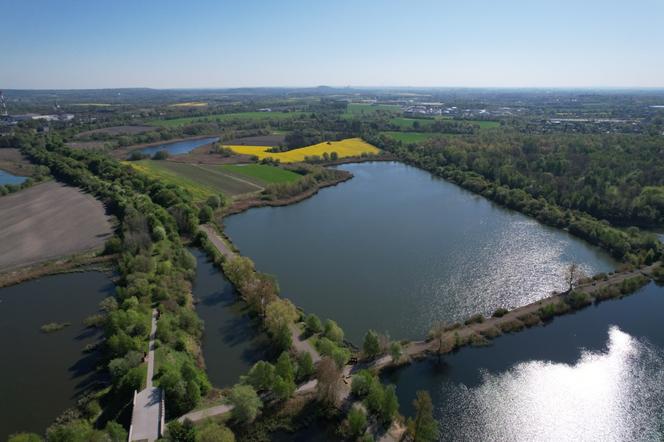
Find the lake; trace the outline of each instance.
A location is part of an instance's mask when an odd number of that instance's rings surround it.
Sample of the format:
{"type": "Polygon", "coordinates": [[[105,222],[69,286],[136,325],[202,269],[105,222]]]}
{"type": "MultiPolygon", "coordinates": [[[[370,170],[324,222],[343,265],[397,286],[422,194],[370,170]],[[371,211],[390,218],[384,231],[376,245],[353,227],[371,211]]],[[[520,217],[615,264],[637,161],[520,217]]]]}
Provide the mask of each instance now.
{"type": "Polygon", "coordinates": [[[617,264],[607,253],[563,231],[545,226],[517,212],[502,208],[481,197],[419,169],[396,162],[373,162],[340,166],[355,175],[352,180],[320,191],[316,196],[291,206],[258,208],[225,219],[225,231],[244,255],[254,259],[258,269],[277,276],[283,294],[308,312],[337,320],[351,340],[358,345],[369,328],[403,339],[422,339],[436,321],[455,322],[477,313],[489,315],[499,307],[514,307],[530,303],[564,288],[564,270],[572,262],[578,262],[588,274],[612,270],[617,264]]]}
{"type": "Polygon", "coordinates": [[[4,185],[9,184],[17,185],[21,184],[28,179],[26,178],[28,177],[18,176],[14,175],[8,172],[1,170],[0,171],[0,185],[4,185]]]}
{"type": "Polygon", "coordinates": [[[203,321],[205,326],[202,345],[208,376],[213,385],[220,388],[231,386],[239,381],[240,376],[246,374],[254,363],[263,359],[269,359],[274,356],[271,352],[267,336],[259,331],[258,327],[248,314],[246,304],[240,301],[233,287],[200,249],[189,249],[197,261],[196,276],[193,287],[193,293],[197,301],[196,312],[203,321]]]}
{"type": "Polygon", "coordinates": [[[97,311],[99,302],[106,297],[113,295],[114,285],[104,274],[96,272],[86,272],[50,276],[0,289],[0,346],[3,352],[2,364],[0,412],[0,440],[5,440],[9,434],[18,431],[28,431],[43,433],[48,425],[67,408],[75,405],[78,395],[88,390],[96,380],[92,373],[97,361],[97,353],[83,353],[84,346],[96,342],[101,336],[94,330],[85,328],[82,323],[83,319],[97,311]],[[42,333],[39,327],[48,322],[71,322],[71,326],[53,333],[42,333]]]}
{"type": "Polygon", "coordinates": [[[146,155],[151,156],[160,151],[166,151],[171,155],[180,155],[188,153],[201,146],[215,142],[220,139],[217,137],[208,137],[206,138],[202,138],[178,141],[176,142],[170,142],[138,149],[132,152],[139,152],[146,155]]]}
{"type": "Polygon", "coordinates": [[[663,440],[664,436],[664,329],[661,325],[661,313],[664,309],[664,288],[652,283],[626,299],[605,302],[570,315],[557,318],[547,326],[534,328],[512,335],[503,335],[486,348],[465,348],[453,354],[416,363],[384,376],[384,381],[396,384],[402,413],[412,415],[412,402],[417,390],[428,390],[433,398],[435,414],[441,425],[443,440],[486,440],[541,441],[578,440],[597,441],[663,440]]]}

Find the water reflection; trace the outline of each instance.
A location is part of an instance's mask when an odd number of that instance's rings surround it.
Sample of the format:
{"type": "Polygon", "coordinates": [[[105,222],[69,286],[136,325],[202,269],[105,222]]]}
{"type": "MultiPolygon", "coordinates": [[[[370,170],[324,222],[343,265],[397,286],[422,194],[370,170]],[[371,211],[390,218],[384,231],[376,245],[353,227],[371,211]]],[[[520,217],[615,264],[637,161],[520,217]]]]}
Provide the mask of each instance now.
{"type": "Polygon", "coordinates": [[[647,342],[633,337],[614,326],[609,329],[607,348],[602,351],[583,351],[578,361],[573,364],[533,361],[518,364],[503,374],[483,373],[481,385],[471,389],[461,384],[447,389],[448,404],[454,404],[444,414],[454,414],[458,420],[452,424],[442,420],[444,439],[457,440],[604,440],[657,440],[661,439],[662,405],[664,401],[664,357],[661,350],[652,346],[647,342]]]}
{"type": "Polygon", "coordinates": [[[611,270],[616,263],[598,249],[560,230],[547,227],[521,214],[503,209],[448,182],[434,178],[427,172],[402,164],[385,162],[343,165],[356,177],[336,187],[324,189],[314,197],[292,206],[254,209],[225,219],[226,231],[243,253],[255,261],[259,269],[277,277],[284,295],[309,312],[337,320],[349,339],[359,344],[368,328],[391,333],[391,337],[421,339],[435,321],[460,321],[476,313],[491,314],[497,308],[527,304],[564,288],[563,270],[572,262],[582,263],[588,274],[611,270]]]}

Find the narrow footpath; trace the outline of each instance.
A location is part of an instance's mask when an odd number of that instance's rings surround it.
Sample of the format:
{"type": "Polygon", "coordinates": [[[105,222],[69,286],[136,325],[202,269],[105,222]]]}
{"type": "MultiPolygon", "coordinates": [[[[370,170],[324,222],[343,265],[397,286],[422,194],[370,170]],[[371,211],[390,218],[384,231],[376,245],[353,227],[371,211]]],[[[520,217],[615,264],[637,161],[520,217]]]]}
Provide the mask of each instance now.
{"type": "Polygon", "coordinates": [[[152,311],[151,328],[147,358],[147,371],[146,388],[135,394],[129,437],[129,441],[146,441],[151,442],[156,440],[162,435],[163,431],[164,413],[163,394],[161,389],[153,386],[155,338],[157,327],[157,309],[152,311]]]}

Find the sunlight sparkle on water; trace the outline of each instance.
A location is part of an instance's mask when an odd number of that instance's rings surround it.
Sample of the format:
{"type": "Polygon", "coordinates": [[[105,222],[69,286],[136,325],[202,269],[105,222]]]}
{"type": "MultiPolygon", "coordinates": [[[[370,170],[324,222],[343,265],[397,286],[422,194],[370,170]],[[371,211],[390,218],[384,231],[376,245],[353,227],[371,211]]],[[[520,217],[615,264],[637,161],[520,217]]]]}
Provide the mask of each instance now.
{"type": "Polygon", "coordinates": [[[579,360],[573,365],[540,361],[534,361],[518,364],[507,372],[495,375],[485,373],[482,384],[478,388],[469,389],[462,385],[454,389],[455,402],[461,410],[462,422],[449,429],[442,421],[444,437],[459,440],[570,441],[588,440],[593,441],[662,440],[664,376],[659,368],[664,362],[662,351],[634,338],[615,327],[611,327],[606,350],[602,352],[583,352],[579,360]]]}

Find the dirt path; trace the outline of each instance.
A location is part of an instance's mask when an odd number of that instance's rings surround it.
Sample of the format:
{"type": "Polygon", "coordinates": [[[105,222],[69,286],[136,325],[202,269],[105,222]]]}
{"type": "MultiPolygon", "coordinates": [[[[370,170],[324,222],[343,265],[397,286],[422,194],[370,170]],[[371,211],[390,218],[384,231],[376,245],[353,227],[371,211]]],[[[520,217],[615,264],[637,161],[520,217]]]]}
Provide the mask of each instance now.
{"type": "Polygon", "coordinates": [[[290,324],[290,328],[292,340],[292,347],[299,353],[304,352],[309,353],[311,357],[314,364],[318,363],[321,359],[321,357],[317,350],[307,340],[302,337],[302,333],[300,329],[297,324],[290,324]]]}
{"type": "Polygon", "coordinates": [[[221,253],[224,258],[228,259],[232,259],[235,255],[235,254],[230,247],[216,231],[213,226],[206,224],[200,226],[200,229],[204,231],[208,238],[217,249],[221,253]]]}

